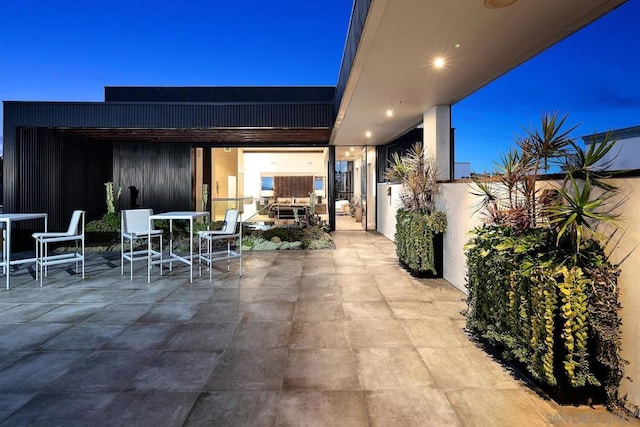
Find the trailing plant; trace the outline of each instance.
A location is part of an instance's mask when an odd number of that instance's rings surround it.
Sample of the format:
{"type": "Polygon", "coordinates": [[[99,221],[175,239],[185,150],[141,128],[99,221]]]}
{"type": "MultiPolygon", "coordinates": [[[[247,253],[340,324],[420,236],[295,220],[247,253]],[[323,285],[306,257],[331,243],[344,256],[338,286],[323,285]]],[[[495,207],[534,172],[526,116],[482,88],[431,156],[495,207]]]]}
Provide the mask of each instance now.
{"type": "Polygon", "coordinates": [[[518,360],[536,380],[570,396],[603,394],[607,404],[613,406],[620,403],[618,388],[624,373],[625,362],[620,355],[621,338],[617,284],[618,267],[609,263],[603,249],[610,236],[601,234],[599,224],[616,225],[617,209],[625,199],[619,197],[617,188],[605,179],[609,174],[603,160],[614,147],[615,142],[609,135],[584,150],[568,136],[575,128],[563,130],[566,119],[555,114],[543,116],[540,130],[529,131],[527,136],[517,141],[518,148],[503,156],[495,174],[476,178],[471,192],[480,198],[475,210],[484,214],[485,225],[474,229],[466,247],[468,300],[467,327],[472,333],[500,349],[506,359],[518,360]],[[542,189],[537,186],[541,172],[561,171],[566,175],[556,184],[548,183],[542,189]]]}
{"type": "Polygon", "coordinates": [[[587,345],[589,326],[586,286],[591,285],[591,280],[583,275],[582,269],[575,266],[570,269],[564,266],[560,268],[560,273],[564,280],[557,284],[561,299],[560,314],[564,321],[562,328],[562,336],[566,352],[563,364],[568,377],[573,386],[583,386],[587,382],[597,385],[601,384],[590,371],[587,345]]]}
{"type": "Polygon", "coordinates": [[[556,385],[557,381],[554,370],[554,324],[557,308],[556,283],[555,278],[548,269],[538,267],[532,269],[530,278],[531,284],[531,313],[530,317],[531,331],[530,347],[532,352],[531,359],[533,369],[530,370],[534,377],[545,380],[549,385],[556,385]]]}
{"type": "Polygon", "coordinates": [[[621,343],[620,329],[621,325],[621,320],[618,313],[621,307],[618,298],[619,292],[616,281],[621,271],[605,262],[592,267],[587,267],[586,272],[594,281],[590,295],[588,307],[592,337],[598,343],[595,356],[597,364],[603,367],[606,374],[602,382],[605,390],[607,403],[611,406],[624,406],[624,401],[618,394],[618,387],[624,376],[624,367],[628,362],[622,358],[620,353],[621,343]]]}
{"type": "Polygon", "coordinates": [[[444,228],[446,231],[446,221],[443,225],[441,215],[437,215],[438,218],[432,218],[433,214],[431,213],[414,212],[402,210],[398,210],[396,217],[396,231],[395,235],[396,249],[396,253],[398,257],[407,267],[412,272],[416,274],[425,273],[437,274],[435,263],[435,253],[433,239],[435,231],[436,226],[439,233],[444,228]]]}
{"type": "Polygon", "coordinates": [[[394,152],[385,173],[386,180],[403,184],[403,189],[400,194],[401,206],[396,215],[396,231],[395,235],[396,253],[400,261],[414,274],[438,274],[435,261],[434,235],[446,232],[447,224],[446,214],[435,209],[435,196],[438,190],[435,167],[431,158],[427,156],[422,144],[416,142],[402,157],[394,152]]]}

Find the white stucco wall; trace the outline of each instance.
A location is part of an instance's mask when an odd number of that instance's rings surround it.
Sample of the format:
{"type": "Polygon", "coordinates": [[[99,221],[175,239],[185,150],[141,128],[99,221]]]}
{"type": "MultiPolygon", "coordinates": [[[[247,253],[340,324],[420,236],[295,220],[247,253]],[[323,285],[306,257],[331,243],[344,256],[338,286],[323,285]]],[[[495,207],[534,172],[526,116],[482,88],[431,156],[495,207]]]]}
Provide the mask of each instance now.
{"type": "Polygon", "coordinates": [[[610,260],[615,263],[619,263],[627,256],[629,257],[620,265],[621,273],[619,280],[623,339],[622,348],[622,356],[631,363],[625,367],[626,374],[633,380],[623,380],[621,390],[622,395],[626,394],[630,403],[640,407],[640,339],[640,288],[637,281],[640,276],[640,222],[640,177],[609,180],[621,189],[621,196],[627,198],[621,211],[620,227],[623,232],[622,237],[612,249],[610,260]]]}
{"type": "Polygon", "coordinates": [[[400,204],[400,199],[399,195],[403,185],[397,184],[378,183],[377,186],[377,231],[379,232],[392,241],[394,240],[396,225],[396,213],[400,204]],[[390,195],[387,194],[390,188],[390,195]]]}
{"type": "Polygon", "coordinates": [[[466,265],[463,247],[469,239],[469,231],[482,223],[479,215],[472,215],[474,206],[478,201],[470,193],[468,183],[442,183],[436,198],[436,209],[446,212],[448,226],[443,241],[444,248],[443,277],[460,290],[465,291],[465,285],[466,265]]]}
{"type": "MultiPolygon", "coordinates": [[[[625,368],[626,374],[631,380],[622,380],[621,395],[627,395],[628,402],[632,405],[640,406],[640,329],[640,288],[637,284],[640,274],[640,178],[622,178],[609,181],[621,188],[621,194],[626,200],[620,211],[622,219],[620,224],[623,237],[610,250],[612,263],[619,263],[626,257],[628,258],[620,265],[621,273],[619,280],[623,339],[622,348],[622,355],[630,363],[625,368]]],[[[463,248],[467,241],[471,230],[482,223],[480,215],[471,215],[477,199],[469,193],[469,184],[458,182],[440,184],[440,191],[436,199],[437,208],[447,213],[448,230],[444,235],[444,278],[462,291],[466,291],[465,286],[466,264],[463,248]]],[[[378,184],[378,231],[391,240],[395,238],[395,215],[399,205],[400,185],[378,184]],[[387,194],[387,188],[391,188],[391,199],[387,194]]]]}

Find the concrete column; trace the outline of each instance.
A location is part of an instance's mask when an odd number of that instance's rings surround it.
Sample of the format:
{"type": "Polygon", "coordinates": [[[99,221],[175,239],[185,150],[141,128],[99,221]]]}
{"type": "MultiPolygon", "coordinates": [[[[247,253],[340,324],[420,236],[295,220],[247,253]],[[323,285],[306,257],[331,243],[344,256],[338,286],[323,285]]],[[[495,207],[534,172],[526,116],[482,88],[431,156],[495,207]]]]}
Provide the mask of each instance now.
{"type": "Polygon", "coordinates": [[[435,160],[438,180],[447,180],[452,179],[453,173],[451,164],[452,160],[451,139],[451,110],[450,106],[436,106],[424,113],[423,120],[424,143],[428,155],[432,156],[435,160]]]}

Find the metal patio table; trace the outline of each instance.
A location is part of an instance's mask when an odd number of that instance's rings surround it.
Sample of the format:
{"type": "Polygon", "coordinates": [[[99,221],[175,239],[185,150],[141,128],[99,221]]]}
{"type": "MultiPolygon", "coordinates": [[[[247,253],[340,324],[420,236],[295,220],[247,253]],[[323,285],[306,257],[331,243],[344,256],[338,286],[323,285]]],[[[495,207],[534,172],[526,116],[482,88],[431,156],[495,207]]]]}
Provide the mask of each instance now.
{"type": "Polygon", "coordinates": [[[48,231],[48,213],[4,213],[0,215],[0,223],[4,223],[6,232],[4,237],[2,265],[6,273],[6,289],[10,289],[10,266],[13,265],[28,263],[35,263],[36,259],[34,258],[11,260],[11,225],[13,222],[37,219],[44,219],[44,232],[48,231]]]}
{"type": "MultiPolygon", "coordinates": [[[[151,277],[151,269],[153,264],[170,263],[177,261],[179,261],[189,265],[190,271],[190,283],[193,283],[193,224],[195,219],[202,218],[209,218],[209,212],[185,211],[174,211],[170,212],[162,213],[151,215],[149,218],[149,230],[151,230],[152,221],[157,220],[168,220],[170,225],[170,234],[169,257],[161,260],[153,260],[149,255],[148,262],[148,283],[150,283],[151,277]],[[173,220],[189,220],[190,248],[189,256],[181,256],[173,251],[173,220]]],[[[149,250],[151,250],[151,238],[148,239],[149,250]]]]}

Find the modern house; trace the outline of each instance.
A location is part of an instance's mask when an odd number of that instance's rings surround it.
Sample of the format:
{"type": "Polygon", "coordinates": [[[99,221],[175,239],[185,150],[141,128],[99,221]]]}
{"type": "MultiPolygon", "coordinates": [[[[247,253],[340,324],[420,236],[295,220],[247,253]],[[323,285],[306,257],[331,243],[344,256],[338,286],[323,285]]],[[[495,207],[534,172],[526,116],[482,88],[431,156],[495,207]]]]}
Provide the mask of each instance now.
{"type": "Polygon", "coordinates": [[[337,86],[333,87],[203,87],[106,87],[104,102],[4,102],[4,211],[48,211],[52,227],[63,226],[72,208],[83,205],[90,220],[103,213],[103,183],[109,181],[124,189],[118,208],[130,206],[128,187],[138,190],[138,204],[159,209],[194,209],[201,204],[202,184],[206,184],[213,198],[260,196],[244,185],[257,185],[240,160],[224,177],[214,163],[223,156],[205,148],[217,148],[229,158],[238,154],[223,149],[240,149],[254,152],[268,148],[323,148],[323,160],[308,160],[296,170],[281,170],[277,173],[295,172],[325,178],[324,203],[330,224],[334,224],[334,165],[343,147],[360,147],[357,191],[350,191],[361,199],[365,215],[364,229],[376,230],[375,196],[389,145],[422,123],[422,138],[435,154],[442,179],[453,179],[452,131],[450,121],[450,106],[618,5],[624,1],[585,1],[541,2],[483,1],[467,2],[463,7],[445,2],[401,2],[357,0],[354,5],[337,86]],[[432,64],[436,56],[447,62],[441,70],[432,64]]]}
{"type": "Polygon", "coordinates": [[[595,142],[601,142],[606,136],[616,141],[616,147],[602,159],[601,163],[606,165],[609,170],[631,170],[640,169],[640,125],[622,129],[618,129],[608,132],[598,133],[582,137],[585,144],[589,145],[595,142]]]}
{"type": "MultiPolygon", "coordinates": [[[[444,183],[438,205],[449,214],[449,228],[444,241],[444,278],[459,288],[464,289],[464,245],[467,231],[476,224],[469,214],[470,197],[467,186],[454,183],[453,133],[450,107],[460,100],[622,4],[625,0],[548,0],[526,1],[504,0],[425,1],[355,0],[338,80],[335,87],[106,87],[104,102],[32,102],[4,101],[4,212],[48,211],[51,228],[64,228],[73,208],[86,208],[88,221],[104,214],[104,183],[110,181],[124,190],[117,206],[122,209],[133,205],[128,187],[138,190],[137,204],[159,210],[201,210],[204,184],[211,199],[241,199],[247,216],[260,209],[260,199],[274,197],[276,177],[307,177],[309,184],[296,194],[278,194],[282,197],[302,197],[315,190],[330,224],[336,225],[336,199],[359,199],[363,208],[362,229],[378,231],[393,239],[396,190],[389,193],[382,174],[389,155],[421,140],[435,156],[439,178],[444,183]],[[347,188],[336,188],[336,170],[346,174],[347,188]]],[[[636,267],[628,260],[620,282],[629,284],[623,300],[624,335],[631,339],[640,333],[640,292],[632,287],[636,267]]],[[[640,347],[628,345],[624,356],[631,362],[626,372],[636,382],[623,385],[630,400],[640,405],[640,347]]],[[[640,202],[634,197],[628,202],[633,210],[640,202]]],[[[636,237],[639,232],[634,224],[629,234],[636,237]]],[[[635,182],[622,185],[632,189],[639,184],[635,182]]]]}

